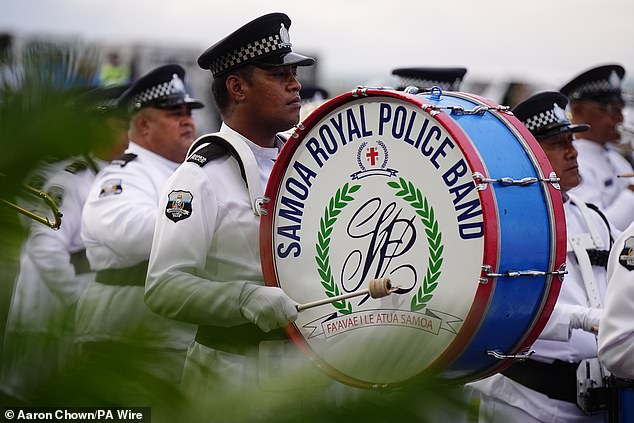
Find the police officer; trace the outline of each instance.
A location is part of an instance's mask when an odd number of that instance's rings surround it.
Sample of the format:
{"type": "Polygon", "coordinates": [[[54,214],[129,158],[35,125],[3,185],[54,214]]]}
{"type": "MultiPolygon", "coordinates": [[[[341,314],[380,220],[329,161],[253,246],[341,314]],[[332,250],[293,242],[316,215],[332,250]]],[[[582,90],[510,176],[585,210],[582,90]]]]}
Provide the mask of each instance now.
{"type": "MultiPolygon", "coordinates": [[[[90,188],[97,172],[111,160],[119,156],[127,145],[127,136],[120,124],[119,114],[110,109],[109,104],[122,93],[126,86],[114,86],[107,89],[96,89],[85,94],[76,101],[87,99],[89,104],[100,111],[104,124],[111,127],[114,141],[93,154],[77,157],[70,161],[67,166],[52,173],[41,189],[54,199],[63,217],[62,225],[57,231],[39,223],[32,223],[22,251],[21,265],[14,293],[7,333],[2,354],[2,375],[0,379],[4,389],[16,398],[28,399],[40,385],[59,375],[60,371],[72,363],[74,331],[73,327],[74,307],[81,293],[94,275],[90,273],[85,254],[84,244],[80,236],[81,212],[90,188]]],[[[40,209],[39,214],[47,215],[40,209]]]]}
{"type": "Polygon", "coordinates": [[[634,379],[634,325],[632,321],[632,314],[634,310],[634,222],[616,240],[608,262],[608,288],[606,296],[604,316],[599,329],[599,356],[607,368],[617,377],[634,379]]]}
{"type": "MultiPolygon", "coordinates": [[[[260,341],[286,339],[281,329],[297,318],[296,304],[280,288],[264,286],[260,259],[259,232],[262,194],[283,141],[277,134],[297,124],[300,114],[300,84],[296,76],[297,66],[313,65],[314,59],[292,52],[289,34],[290,20],[284,13],[271,13],[253,20],[210,47],[197,59],[200,66],[211,71],[213,78],[212,91],[223,120],[220,132],[197,140],[187,160],[170,178],[162,195],[146,283],[146,302],[154,311],[170,318],[199,324],[196,340],[189,349],[183,379],[183,389],[188,396],[205,407],[205,418],[214,421],[273,419],[266,400],[250,398],[249,394],[259,395],[258,348],[260,341]]],[[[301,406],[299,391],[283,394],[292,405],[301,406]]]]}
{"type": "Polygon", "coordinates": [[[624,422],[631,421],[634,409],[634,404],[632,400],[634,393],[634,325],[632,321],[632,316],[634,309],[634,222],[616,239],[608,261],[608,287],[605,300],[604,314],[599,327],[598,347],[599,351],[599,358],[603,364],[611,373],[608,382],[610,396],[608,413],[610,422],[624,422]]]}
{"type": "Polygon", "coordinates": [[[409,86],[413,86],[421,90],[428,90],[435,86],[439,87],[444,91],[458,91],[468,69],[461,67],[414,67],[410,68],[396,68],[391,73],[398,78],[397,89],[402,90],[409,86]]]}
{"type": "Polygon", "coordinates": [[[515,363],[504,372],[471,384],[481,394],[480,415],[482,421],[503,422],[515,421],[530,422],[577,421],[582,422],[604,421],[605,414],[587,416],[577,405],[577,370],[582,360],[597,358],[596,332],[601,316],[601,309],[606,287],[606,261],[611,242],[610,225],[598,209],[570,196],[569,191],[580,183],[577,161],[577,153],[573,144],[573,134],[588,130],[588,125],[572,123],[564,116],[568,98],[557,92],[540,92],[514,107],[513,112],[537,139],[560,180],[559,185],[563,196],[568,240],[567,271],[555,308],[546,329],[531,348],[536,352],[530,359],[515,363]]]}
{"type": "Polygon", "coordinates": [[[603,210],[610,221],[620,230],[624,230],[634,219],[634,178],[618,178],[617,174],[632,173],[632,167],[627,160],[613,148],[620,138],[620,134],[616,127],[623,122],[624,101],[620,87],[626,71],[619,65],[611,64],[593,68],[582,73],[563,86],[560,91],[570,99],[570,107],[573,123],[588,123],[592,127],[574,142],[578,152],[579,169],[582,179],[581,184],[572,191],[585,201],[595,204],[603,210]]]}
{"type": "MultiPolygon", "coordinates": [[[[151,312],[143,301],[143,289],[156,217],[156,207],[163,184],[183,160],[188,149],[195,137],[196,128],[192,116],[192,109],[204,107],[202,103],[190,97],[185,87],[185,71],[180,65],[171,64],[156,68],[137,80],[119,98],[118,103],[130,113],[129,146],[124,155],[102,170],[92,186],[83,211],[81,234],[86,246],[86,253],[92,270],[96,271],[95,278],[81,296],[76,315],[76,339],[83,359],[90,362],[124,358],[120,370],[127,364],[145,374],[165,382],[167,386],[179,387],[186,349],[193,338],[195,327],[172,321],[151,312]]],[[[129,390],[118,386],[117,397],[109,398],[119,403],[136,404],[134,394],[145,395],[132,385],[129,390]]],[[[132,379],[130,385],[138,384],[141,390],[148,387],[132,379]]]]}

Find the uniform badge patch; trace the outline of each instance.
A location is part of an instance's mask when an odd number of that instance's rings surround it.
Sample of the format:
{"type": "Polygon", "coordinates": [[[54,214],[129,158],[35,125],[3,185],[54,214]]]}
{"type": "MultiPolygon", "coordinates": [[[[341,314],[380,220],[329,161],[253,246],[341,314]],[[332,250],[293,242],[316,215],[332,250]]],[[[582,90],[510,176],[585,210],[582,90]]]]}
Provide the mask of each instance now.
{"type": "Polygon", "coordinates": [[[179,191],[171,191],[168,195],[168,200],[165,212],[166,217],[174,222],[186,219],[191,216],[192,210],[192,204],[193,196],[190,192],[178,190],[179,191]]]}
{"type": "Polygon", "coordinates": [[[99,197],[105,197],[111,195],[116,195],[122,193],[122,183],[121,179],[110,179],[105,181],[104,181],[102,185],[100,190],[99,197]]]}
{"type": "Polygon", "coordinates": [[[634,237],[630,237],[625,240],[624,246],[619,256],[619,263],[630,271],[634,270],[634,237]]]}

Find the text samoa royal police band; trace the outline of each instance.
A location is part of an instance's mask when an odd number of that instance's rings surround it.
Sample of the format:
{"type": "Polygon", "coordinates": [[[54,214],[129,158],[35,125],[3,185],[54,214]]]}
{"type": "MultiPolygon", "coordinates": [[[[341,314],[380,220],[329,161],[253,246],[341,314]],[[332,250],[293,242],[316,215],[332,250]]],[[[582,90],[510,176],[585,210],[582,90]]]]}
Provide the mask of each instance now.
{"type": "Polygon", "coordinates": [[[276,231],[278,236],[288,239],[289,243],[279,242],[276,247],[278,258],[297,257],[301,254],[302,219],[305,204],[318,171],[324,167],[328,160],[338,152],[341,147],[351,143],[359,143],[366,139],[379,138],[387,143],[402,142],[408,144],[419,154],[427,158],[438,172],[451,197],[457,218],[457,228],[460,238],[465,239],[479,238],[484,236],[484,225],[480,200],[469,168],[463,157],[445,161],[448,151],[457,147],[455,143],[435,120],[425,113],[415,111],[404,106],[387,103],[380,103],[376,114],[369,115],[364,104],[346,108],[319,125],[311,133],[316,135],[303,140],[312,162],[295,160],[288,164],[296,174],[283,180],[285,192],[280,199],[280,205],[277,211],[278,225],[276,231]]]}

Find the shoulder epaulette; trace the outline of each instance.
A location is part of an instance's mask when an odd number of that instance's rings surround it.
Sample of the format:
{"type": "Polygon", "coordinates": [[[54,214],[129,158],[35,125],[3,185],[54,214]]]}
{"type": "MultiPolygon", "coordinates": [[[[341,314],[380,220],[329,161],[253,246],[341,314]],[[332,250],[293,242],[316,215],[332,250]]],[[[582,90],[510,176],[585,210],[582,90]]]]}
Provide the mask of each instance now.
{"type": "Polygon", "coordinates": [[[134,160],[138,157],[136,154],[132,153],[124,153],[120,158],[116,159],[111,162],[112,165],[120,165],[120,167],[124,167],[130,162],[134,160]]]}
{"type": "Polygon", "coordinates": [[[198,140],[196,145],[192,146],[193,153],[189,155],[186,161],[194,163],[201,167],[205,166],[209,162],[229,154],[233,156],[237,161],[240,167],[242,177],[246,182],[246,176],[243,164],[238,154],[230,143],[218,136],[211,135],[198,140]],[[195,151],[198,145],[202,145],[206,143],[209,143],[195,151]]]}
{"type": "Polygon", "coordinates": [[[87,169],[88,169],[88,164],[83,160],[79,159],[79,160],[74,161],[65,167],[64,170],[72,174],[77,174],[87,169]]]}

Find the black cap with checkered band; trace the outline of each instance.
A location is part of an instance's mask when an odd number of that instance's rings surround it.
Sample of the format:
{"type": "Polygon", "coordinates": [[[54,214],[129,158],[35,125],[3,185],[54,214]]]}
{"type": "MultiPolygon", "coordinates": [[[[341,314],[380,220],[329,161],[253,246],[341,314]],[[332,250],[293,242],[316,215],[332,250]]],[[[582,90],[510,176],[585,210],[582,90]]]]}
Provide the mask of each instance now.
{"type": "Polygon", "coordinates": [[[622,95],[621,84],[625,74],[625,70],[622,66],[615,64],[609,64],[590,69],[577,76],[559,90],[572,101],[577,100],[593,100],[604,104],[619,103],[623,104],[624,100],[622,95]]]}
{"type": "Polygon", "coordinates": [[[169,64],[154,69],[137,80],[119,97],[118,103],[129,111],[135,111],[145,107],[167,108],[182,105],[186,105],[192,108],[200,108],[204,107],[203,103],[193,98],[189,95],[185,86],[185,71],[180,65],[174,64],[169,64]]]}
{"type": "Polygon", "coordinates": [[[396,68],[391,73],[399,78],[398,85],[398,89],[401,90],[409,86],[414,86],[420,89],[428,89],[434,86],[439,86],[442,90],[451,91],[456,91],[460,89],[460,85],[468,69],[461,67],[415,67],[411,68],[396,68]]]}
{"type": "Polygon", "coordinates": [[[584,131],[591,127],[586,124],[572,124],[566,116],[565,110],[568,103],[567,97],[560,93],[555,91],[545,91],[533,95],[516,106],[512,110],[513,114],[518,118],[535,137],[541,138],[550,136],[565,132],[572,132],[574,133],[584,131]]]}
{"type": "Polygon", "coordinates": [[[308,66],[314,64],[314,59],[309,57],[298,54],[292,51],[289,33],[291,22],[288,16],[282,13],[270,13],[251,21],[207,49],[198,59],[198,63],[201,68],[210,70],[214,78],[222,77],[237,68],[247,64],[253,64],[265,67],[283,66],[287,65],[308,66]]]}

